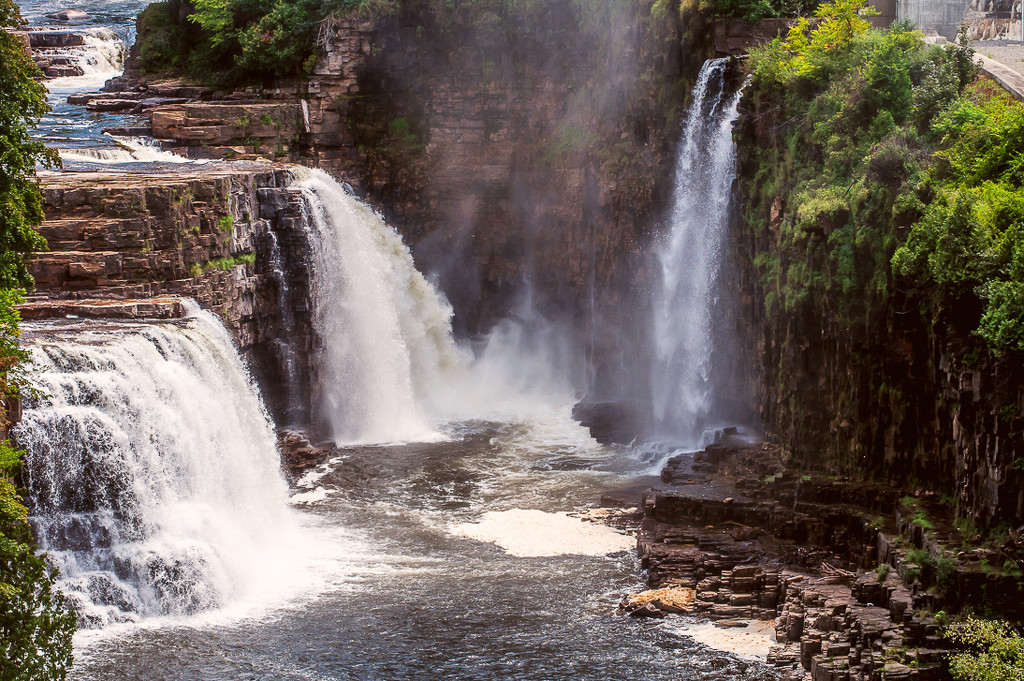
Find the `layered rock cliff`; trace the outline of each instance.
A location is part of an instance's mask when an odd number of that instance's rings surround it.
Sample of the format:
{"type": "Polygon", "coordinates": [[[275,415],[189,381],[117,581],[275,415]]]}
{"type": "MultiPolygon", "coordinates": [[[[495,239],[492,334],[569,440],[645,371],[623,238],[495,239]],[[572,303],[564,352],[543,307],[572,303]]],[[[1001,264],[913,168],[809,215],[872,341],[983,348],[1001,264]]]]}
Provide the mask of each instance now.
{"type": "Polygon", "coordinates": [[[402,3],[399,13],[372,21],[325,24],[320,35],[323,57],[308,79],[228,92],[158,82],[131,68],[109,87],[142,91],[149,99],[191,97],[192,101],[167,103],[152,110],[152,135],[191,156],[244,157],[255,154],[317,166],[351,183],[384,211],[412,247],[419,267],[434,276],[456,309],[456,332],[475,337],[510,315],[533,316],[559,325],[582,366],[588,348],[591,362],[591,394],[623,394],[642,372],[637,369],[648,284],[645,260],[666,206],[682,106],[705,52],[702,16],[671,3],[616,2],[600,7],[566,0],[540,5],[402,3]]]}
{"type": "Polygon", "coordinates": [[[182,314],[176,297],[191,297],[223,319],[254,371],[278,423],[309,419],[309,349],[312,345],[308,301],[307,237],[300,196],[288,188],[292,176],[286,168],[235,164],[231,166],[204,167],[200,174],[190,170],[127,174],[99,172],[41,172],[46,219],[39,229],[51,249],[35,257],[30,266],[37,285],[22,312],[26,318],[72,315],[90,317],[173,317],[182,314]],[[300,363],[293,373],[300,378],[298,413],[286,413],[296,395],[285,394],[290,361],[300,363]]]}
{"type": "MultiPolygon", "coordinates": [[[[853,277],[874,283],[848,296],[821,283],[841,277],[840,230],[850,229],[852,211],[819,204],[796,211],[800,199],[785,193],[788,179],[802,176],[820,158],[820,149],[809,149],[786,178],[767,171],[777,158],[795,158],[782,141],[788,126],[775,100],[746,100],[738,131],[739,147],[738,192],[742,210],[735,219],[734,244],[742,269],[739,285],[745,295],[746,345],[754,350],[759,377],[758,400],[765,431],[793,453],[802,466],[838,476],[887,482],[903,493],[940,502],[949,518],[957,518],[968,537],[977,529],[1024,522],[1024,416],[1024,375],[1018,352],[996,355],[977,332],[983,302],[972,292],[953,299],[911,289],[894,275],[889,263],[898,244],[905,240],[910,219],[899,205],[881,204],[869,226],[876,231],[861,230],[850,258],[853,277]]],[[[899,186],[903,176],[889,170],[881,154],[871,167],[868,181],[899,186]]]]}

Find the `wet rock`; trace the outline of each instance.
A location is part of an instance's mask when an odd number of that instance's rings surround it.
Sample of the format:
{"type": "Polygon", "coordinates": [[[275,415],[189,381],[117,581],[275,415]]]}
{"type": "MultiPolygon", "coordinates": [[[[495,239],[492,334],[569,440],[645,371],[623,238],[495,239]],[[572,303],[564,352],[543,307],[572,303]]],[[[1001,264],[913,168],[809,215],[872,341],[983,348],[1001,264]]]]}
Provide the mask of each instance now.
{"type": "Polygon", "coordinates": [[[715,627],[724,629],[735,628],[744,628],[749,627],[749,622],[742,620],[718,620],[713,623],[715,627]]]}
{"type": "Polygon", "coordinates": [[[134,109],[139,102],[129,99],[103,98],[105,99],[91,99],[84,105],[88,111],[105,112],[126,111],[134,109]]]}
{"type": "Polygon", "coordinates": [[[589,429],[592,437],[603,444],[630,444],[649,426],[649,406],[638,402],[619,401],[615,402],[588,402],[582,401],[573,406],[572,417],[582,425],[589,429]]]}
{"type": "Polygon", "coordinates": [[[628,611],[628,612],[631,617],[642,618],[664,618],[668,614],[659,609],[652,603],[648,603],[628,611]]]}
{"type": "Polygon", "coordinates": [[[32,49],[76,47],[85,45],[85,39],[84,35],[70,31],[31,31],[27,33],[29,45],[32,49]]]}
{"type": "Polygon", "coordinates": [[[88,20],[90,16],[87,12],[76,9],[67,9],[45,15],[50,19],[63,22],[82,21],[88,20]]]}

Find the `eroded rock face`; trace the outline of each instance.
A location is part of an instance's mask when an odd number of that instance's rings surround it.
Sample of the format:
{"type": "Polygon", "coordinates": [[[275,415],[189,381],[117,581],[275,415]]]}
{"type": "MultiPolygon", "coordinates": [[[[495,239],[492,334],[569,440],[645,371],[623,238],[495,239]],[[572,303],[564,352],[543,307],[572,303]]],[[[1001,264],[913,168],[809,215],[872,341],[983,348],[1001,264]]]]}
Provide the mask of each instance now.
{"type": "MultiPolygon", "coordinates": [[[[183,153],[208,157],[243,157],[254,154],[321,167],[351,184],[382,210],[410,244],[420,269],[434,275],[456,310],[456,331],[473,337],[511,314],[544,318],[569,340],[577,365],[593,365],[591,395],[598,399],[636,394],[646,372],[638,367],[646,351],[642,337],[646,314],[649,245],[667,204],[683,100],[704,56],[681,39],[683,30],[700,35],[701,18],[688,16],[685,28],[676,11],[653,13],[651,3],[626,4],[607,17],[565,1],[534,6],[515,16],[485,3],[456,6],[439,13],[415,3],[404,3],[399,14],[374,23],[340,22],[322,34],[326,54],[307,80],[228,92],[191,92],[204,101],[158,106],[152,110],[153,134],[183,153]],[[281,129],[237,124],[263,120],[262,107],[274,107],[281,129]]],[[[146,98],[185,95],[180,86],[144,81],[130,63],[125,76],[110,83],[110,91],[137,90],[146,98]]]]}
{"type": "Polygon", "coordinates": [[[299,385],[289,386],[299,396],[296,419],[309,414],[308,353],[311,348],[306,255],[308,247],[299,194],[288,188],[292,174],[285,168],[236,165],[215,168],[206,165],[200,175],[188,170],[129,174],[110,172],[40,172],[46,219],[39,229],[51,249],[34,257],[30,268],[37,284],[23,313],[27,318],[69,314],[88,316],[176,316],[173,296],[191,297],[223,319],[260,381],[272,412],[281,423],[297,395],[286,393],[284,345],[298,362],[299,385]]]}

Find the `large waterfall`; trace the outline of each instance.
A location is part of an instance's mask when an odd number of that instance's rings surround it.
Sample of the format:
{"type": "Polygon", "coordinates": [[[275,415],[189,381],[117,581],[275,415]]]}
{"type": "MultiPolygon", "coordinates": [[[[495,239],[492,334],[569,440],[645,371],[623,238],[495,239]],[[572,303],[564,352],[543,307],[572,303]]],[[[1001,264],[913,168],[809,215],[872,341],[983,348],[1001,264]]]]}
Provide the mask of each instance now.
{"type": "Polygon", "coordinates": [[[724,313],[721,296],[723,255],[731,190],[735,169],[735,147],[732,137],[732,127],[737,115],[740,92],[727,93],[727,58],[706,61],[695,86],[678,157],[670,233],[658,251],[662,286],[655,298],[653,335],[655,356],[651,382],[655,425],[664,434],[696,441],[704,428],[717,425],[714,420],[723,416],[718,409],[732,351],[728,334],[721,333],[720,315],[724,313]]]}
{"type": "Polygon", "coordinates": [[[312,248],[312,283],[314,325],[320,343],[315,360],[316,373],[314,402],[317,416],[333,440],[346,443],[377,443],[432,440],[439,437],[429,416],[430,395],[463,360],[451,334],[452,308],[414,266],[411,254],[399,235],[374,211],[321,170],[307,170],[300,175],[298,185],[305,193],[312,248]]]}
{"type": "Polygon", "coordinates": [[[29,402],[14,437],[26,451],[24,475],[40,547],[48,552],[61,572],[61,587],[74,604],[85,627],[154,616],[191,614],[259,594],[268,582],[280,579],[285,546],[295,533],[271,424],[256,390],[227,333],[215,315],[195,310],[187,320],[162,323],[109,324],[25,324],[40,394],[29,402]]]}

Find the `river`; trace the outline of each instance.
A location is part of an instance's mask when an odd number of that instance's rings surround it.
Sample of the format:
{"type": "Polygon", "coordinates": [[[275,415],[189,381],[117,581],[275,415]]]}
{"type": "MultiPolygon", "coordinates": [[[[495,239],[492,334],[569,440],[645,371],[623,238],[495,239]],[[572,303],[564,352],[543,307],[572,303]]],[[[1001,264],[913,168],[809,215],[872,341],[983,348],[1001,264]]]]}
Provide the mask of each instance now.
{"type": "MultiPolygon", "coordinates": [[[[571,517],[598,506],[602,493],[652,484],[667,449],[602,446],[569,417],[576,394],[568,385],[517,385],[530,358],[516,355],[513,344],[496,342],[503,355],[464,356],[460,381],[436,389],[422,408],[430,436],[406,432],[403,443],[339,445],[327,462],[286,483],[279,470],[269,421],[254,385],[217,320],[194,309],[186,321],[81,326],[76,322],[26,324],[26,337],[48,392],[30,405],[18,434],[35,471],[33,519],[63,573],[62,584],[83,614],[70,678],[77,680],[396,679],[769,679],[776,673],[755,658],[765,653],[765,637],[721,634],[719,648],[737,644],[737,655],[710,648],[686,634],[696,619],[636,620],[618,610],[619,598],[644,587],[631,536],[571,517]],[[64,508],[55,489],[73,500],[64,508]]],[[[52,111],[37,131],[49,144],[63,149],[68,171],[98,164],[176,160],[129,152],[101,132],[104,127],[132,125],[131,117],[90,113],[65,103],[67,93],[94,89],[116,72],[107,57],[132,39],[134,15],[145,3],[97,1],[81,4],[99,38],[92,72],[51,83],[52,111]]],[[[398,410],[395,388],[373,399],[372,437],[349,433],[351,418],[335,427],[340,442],[378,442],[390,423],[421,423],[398,410]]],[[[411,261],[395,235],[387,266],[409,280],[411,261]]],[[[397,305],[414,308],[423,325],[443,312],[443,298],[397,305]]],[[[54,2],[22,2],[23,13],[37,26],[59,6],[54,2]]],[[[412,347],[403,370],[421,378],[423,356],[439,354],[412,347]]],[[[330,187],[315,176],[305,182],[331,210],[330,187]]],[[[349,353],[379,352],[379,331],[349,353]]],[[[363,387],[344,387],[367,395],[382,381],[374,374],[363,387]]],[[[340,329],[357,323],[349,312],[340,329]]],[[[437,388],[438,371],[427,382],[437,388]]]]}

